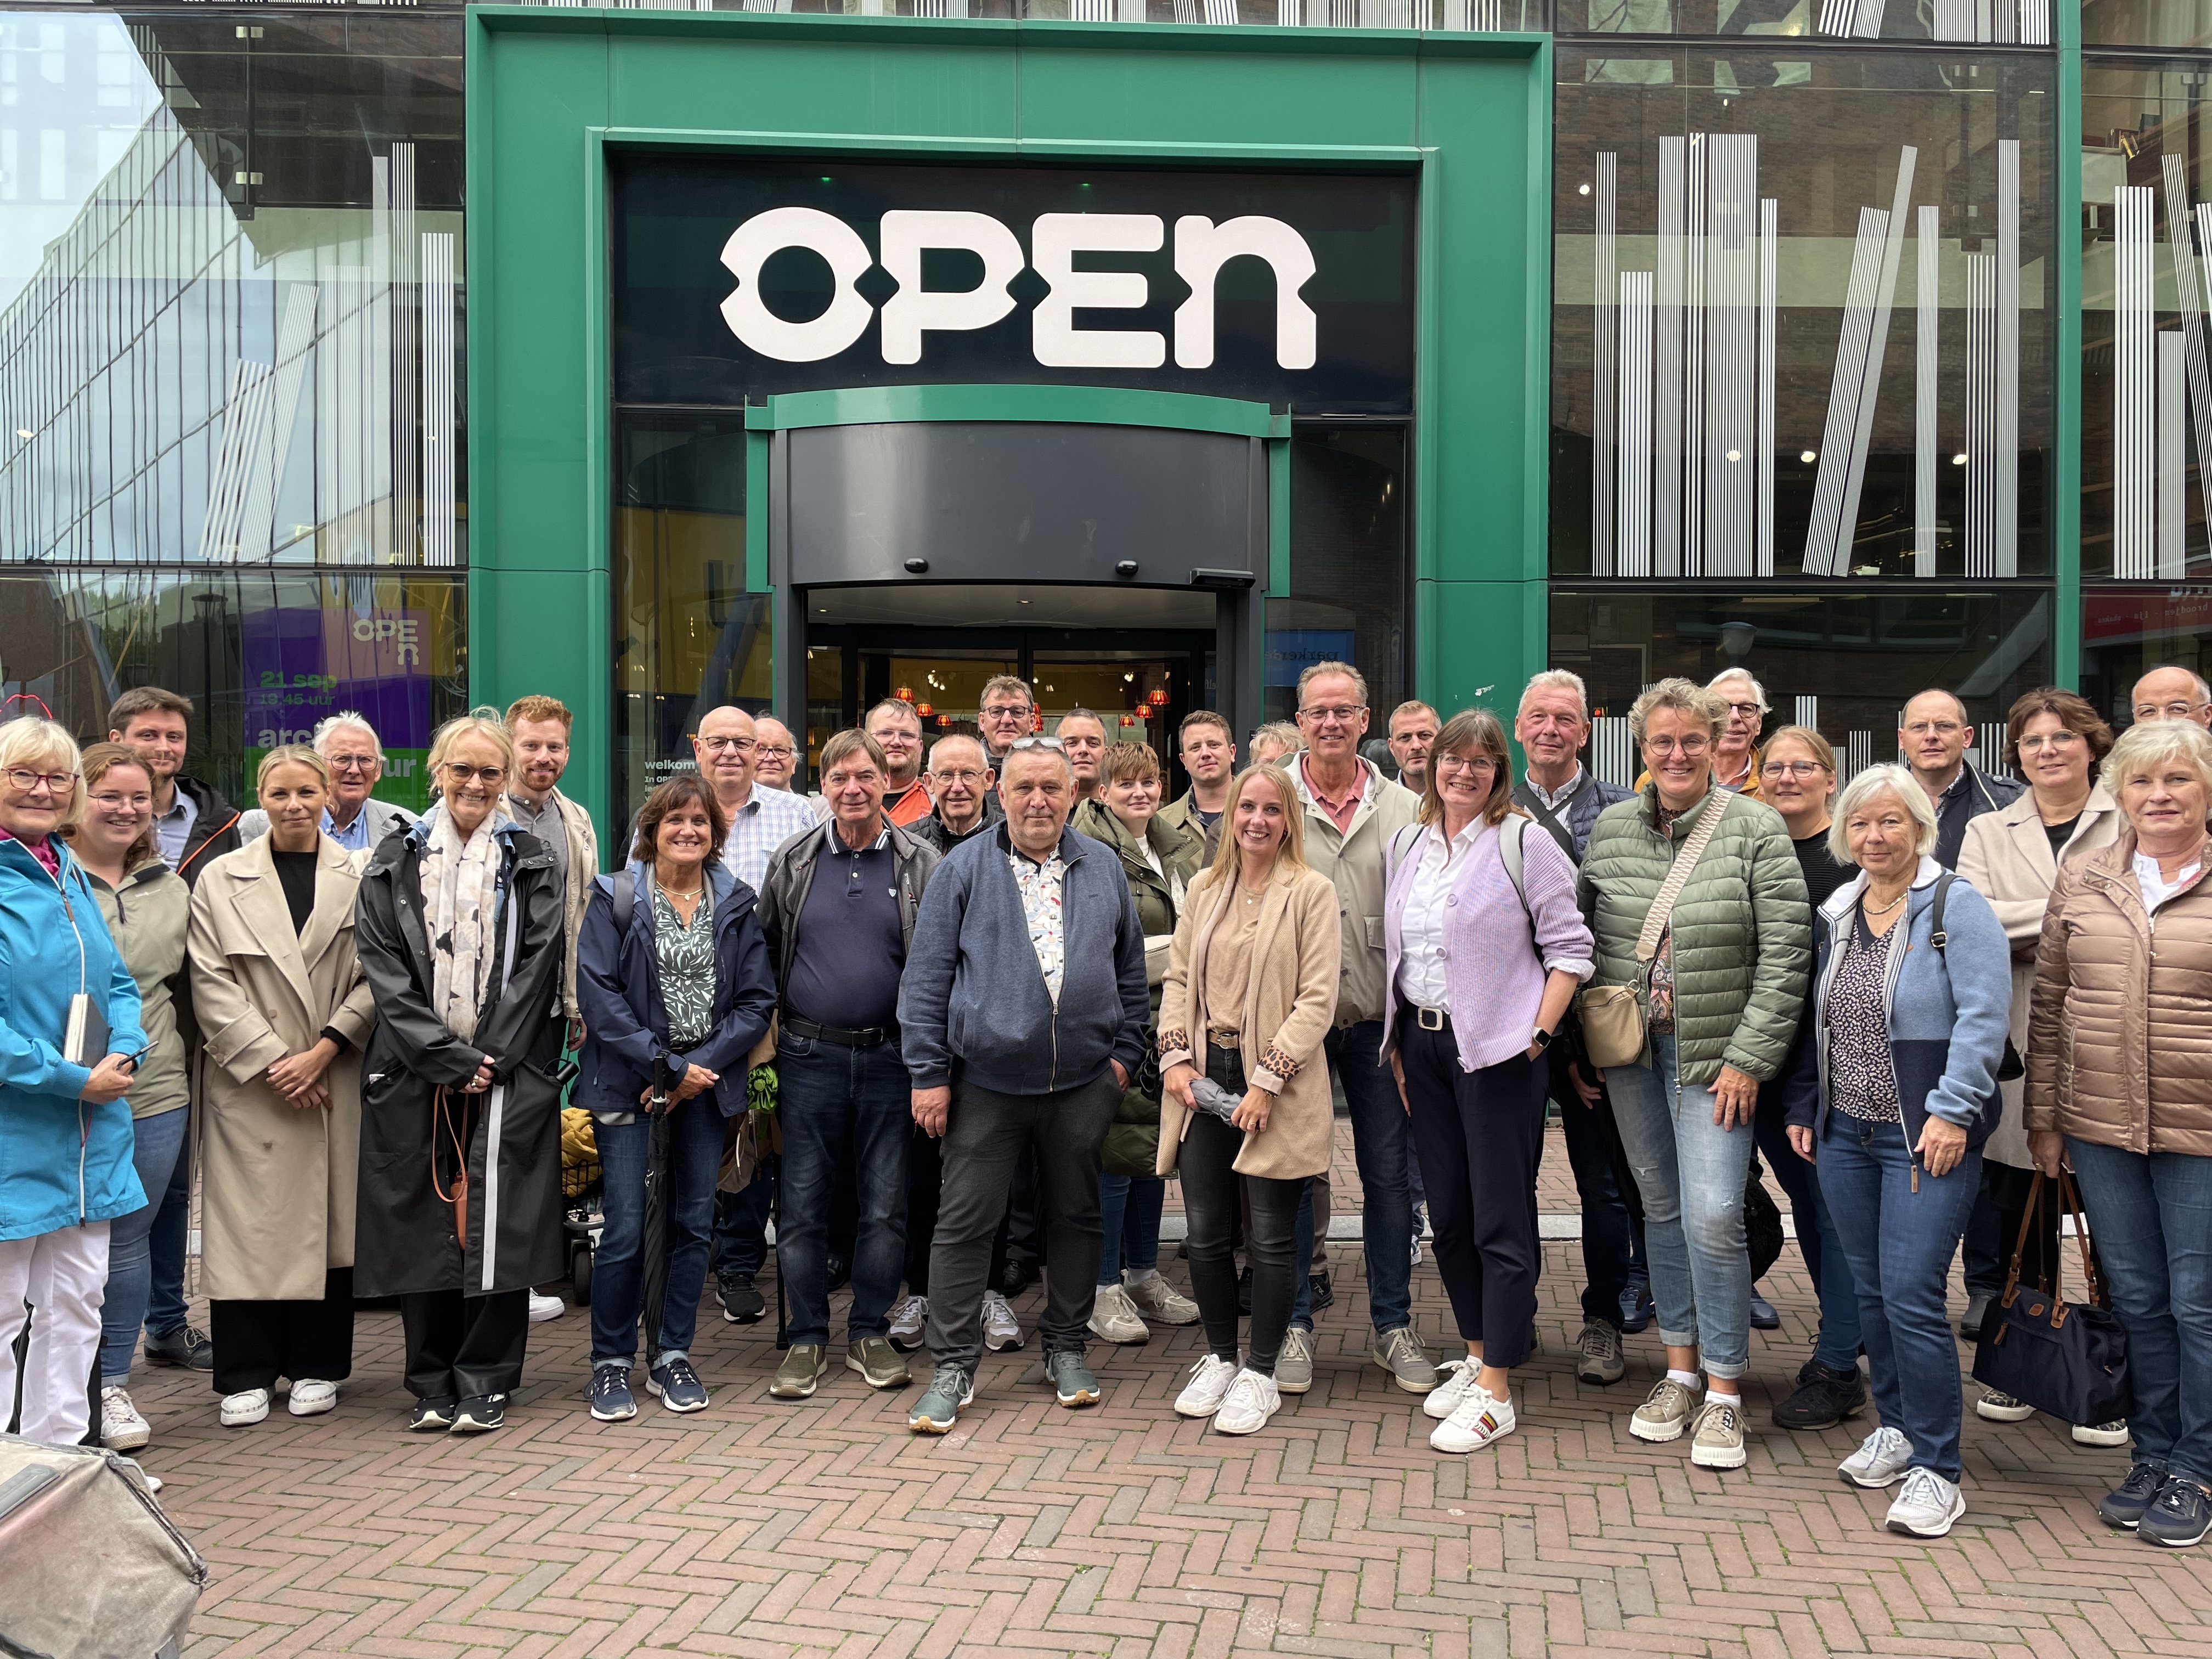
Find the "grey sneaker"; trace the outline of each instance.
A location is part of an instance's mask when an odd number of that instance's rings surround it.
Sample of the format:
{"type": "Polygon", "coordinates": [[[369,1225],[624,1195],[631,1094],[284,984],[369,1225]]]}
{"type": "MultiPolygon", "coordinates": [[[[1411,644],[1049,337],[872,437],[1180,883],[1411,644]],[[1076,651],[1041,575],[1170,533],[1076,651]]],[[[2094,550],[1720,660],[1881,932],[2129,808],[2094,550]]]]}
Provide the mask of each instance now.
{"type": "Polygon", "coordinates": [[[1312,1333],[1301,1328],[1292,1327],[1286,1330],[1274,1370],[1274,1380],[1279,1394],[1303,1395],[1311,1388],[1314,1367],[1312,1333]]]}
{"type": "Polygon", "coordinates": [[[1747,1459],[1741,1402],[1736,1399],[1717,1400],[1709,1395],[1697,1418],[1692,1430],[1691,1459],[1696,1466],[1721,1469],[1743,1468],[1747,1459]]]}
{"type": "Polygon", "coordinates": [[[811,1397],[817,1390],[824,1364],[824,1346],[815,1343],[793,1344],[788,1350],[768,1390],[773,1399],[798,1400],[811,1397]]]}
{"type": "Polygon", "coordinates": [[[1621,1334],[1617,1326],[1605,1320],[1594,1320],[1584,1323],[1577,1340],[1580,1355],[1577,1368],[1578,1380],[1594,1384],[1608,1385],[1622,1379],[1626,1370],[1621,1334]]]}
{"type": "Polygon", "coordinates": [[[1966,1508],[1960,1486],[1925,1467],[1914,1467],[1906,1473],[1901,1492],[1887,1513],[1886,1524],[1890,1531],[1921,1537],[1938,1537],[1947,1534],[1966,1508]]]}
{"type": "Polygon", "coordinates": [[[1903,1479],[1910,1466],[1914,1447],[1903,1431],[1884,1425],[1867,1436],[1857,1450],[1838,1465],[1838,1472],[1848,1482],[1867,1489],[1884,1488],[1903,1479]]]}
{"type": "Polygon", "coordinates": [[[918,1434],[942,1434],[959,1420],[961,1407],[975,1404],[975,1379],[956,1365],[939,1365],[912,1410],[906,1414],[906,1425],[918,1434]]]}
{"type": "Polygon", "coordinates": [[[1131,1280],[1125,1276],[1124,1290],[1141,1316],[1151,1322],[1172,1327],[1182,1327],[1198,1324],[1202,1315],[1195,1301],[1179,1293],[1170,1282],[1156,1273],[1149,1279],[1131,1280]]]}
{"type": "Polygon", "coordinates": [[[1372,1356],[1375,1364],[1390,1372],[1397,1386],[1407,1391],[1425,1395],[1437,1385],[1437,1370],[1409,1327],[1401,1327],[1376,1336],[1372,1356]]]}
{"type": "Polygon", "coordinates": [[[1054,1351],[1046,1357],[1045,1366],[1047,1382],[1053,1387],[1059,1403],[1073,1410],[1094,1404],[1101,1398],[1101,1389],[1095,1376],[1087,1367],[1085,1354],[1081,1350],[1065,1349],[1054,1351]]]}
{"type": "Polygon", "coordinates": [[[1635,1437],[1654,1443],[1670,1442],[1680,1437],[1699,1403],[1700,1392],[1662,1376],[1632,1416],[1631,1432],[1635,1437]]]}
{"type": "Polygon", "coordinates": [[[885,1336],[866,1336],[848,1345],[845,1363],[848,1369],[860,1374],[869,1387],[878,1389],[904,1388],[911,1380],[908,1363],[885,1336]]]}

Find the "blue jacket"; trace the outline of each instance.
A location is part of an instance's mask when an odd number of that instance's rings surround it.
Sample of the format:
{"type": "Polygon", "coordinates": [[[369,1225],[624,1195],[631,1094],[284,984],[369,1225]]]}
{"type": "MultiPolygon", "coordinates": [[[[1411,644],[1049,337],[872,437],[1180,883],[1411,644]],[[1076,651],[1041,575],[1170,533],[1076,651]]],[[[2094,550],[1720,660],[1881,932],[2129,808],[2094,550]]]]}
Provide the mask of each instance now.
{"type": "Polygon", "coordinates": [[[127,1099],[94,1105],[78,1098],[90,1072],[61,1057],[70,1000],[79,990],[80,942],[84,988],[100,1003],[109,1028],[108,1052],[136,1054],[144,1045],[138,989],[112,943],[93,889],[58,838],[63,868],[58,881],[16,840],[0,841],[0,1241],[33,1237],[81,1223],[113,1219],[141,1208],[148,1202],[134,1168],[134,1133],[127,1099]]]}
{"type": "MultiPolygon", "coordinates": [[[[1936,884],[1947,872],[1923,855],[1906,900],[1905,950],[1893,953],[1887,995],[1891,1054],[1908,1146],[1916,1146],[1929,1114],[1967,1129],[1970,1150],[1985,1141],[2002,1113],[1996,1079],[2008,1034],[2011,983],[2009,945],[1989,901],[1963,878],[1952,878],[1945,902],[1946,947],[1939,952],[1932,945],[1936,884]]],[[[1868,880],[1862,871],[1816,911],[1817,963],[1814,977],[1813,1041],[1798,1044],[1789,1101],[1789,1122],[1814,1127],[1817,1142],[1829,1117],[1826,1003],[1839,956],[1835,942],[1853,923],[1853,910],[1868,880]]]]}
{"type": "Polygon", "coordinates": [[[682,1064],[693,1061],[720,1075],[714,1098],[726,1118],[745,1109],[746,1057],[765,1033],[778,999],[766,943],[755,914],[755,895],[717,860],[708,870],[713,892],[716,978],[712,1031],[705,1042],[678,1060],[668,1046],[668,1021],[660,994],[651,890],[641,861],[627,866],[635,888],[629,928],[617,939],[613,904],[613,876],[595,877],[579,937],[577,990],[586,1034],[573,1104],[596,1112],[637,1111],[642,1092],[651,1086],[654,1056],[665,1056],[670,1077],[680,1076],[682,1064]]]}
{"type": "Polygon", "coordinates": [[[1011,845],[1004,822],[952,848],[929,877],[902,977],[898,1007],[903,1059],[915,1089],[947,1086],[956,1077],[1005,1094],[1042,1094],[1090,1084],[1117,1059],[1133,1078],[1143,1056],[1150,1007],[1143,932],[1115,851],[1070,829],[1061,834],[1064,969],[1057,1004],[1047,992],[1010,862],[1011,845]]]}

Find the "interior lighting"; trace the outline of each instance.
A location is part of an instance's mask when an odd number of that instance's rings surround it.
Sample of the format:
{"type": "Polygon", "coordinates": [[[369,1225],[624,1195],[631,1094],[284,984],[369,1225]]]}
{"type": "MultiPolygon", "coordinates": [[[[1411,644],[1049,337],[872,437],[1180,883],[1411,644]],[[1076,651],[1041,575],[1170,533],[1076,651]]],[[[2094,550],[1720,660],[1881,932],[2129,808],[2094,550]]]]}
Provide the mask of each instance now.
{"type": "Polygon", "coordinates": [[[1808,449],[1801,453],[1800,459],[1802,464],[1811,464],[1817,460],[1817,452],[1808,449]]]}

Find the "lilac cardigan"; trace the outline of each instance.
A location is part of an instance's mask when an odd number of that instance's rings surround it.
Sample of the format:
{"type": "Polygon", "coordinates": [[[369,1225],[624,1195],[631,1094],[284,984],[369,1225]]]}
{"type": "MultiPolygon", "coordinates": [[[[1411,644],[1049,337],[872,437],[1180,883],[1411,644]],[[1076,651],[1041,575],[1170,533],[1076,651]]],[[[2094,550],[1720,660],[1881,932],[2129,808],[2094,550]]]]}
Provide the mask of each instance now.
{"type": "MultiPolygon", "coordinates": [[[[1449,933],[1448,1005],[1463,1071],[1472,1072],[1499,1063],[1528,1048],[1548,973],[1555,966],[1589,975],[1595,942],[1577,902],[1575,869],[1553,837],[1539,830],[1522,834],[1526,913],[1498,853],[1498,829],[1485,828],[1450,881],[1445,902],[1454,913],[1449,933]]],[[[1390,1054],[1403,945],[1403,917],[1426,829],[1419,836],[1403,833],[1389,874],[1384,918],[1388,972],[1382,1054],[1390,1054]]]]}

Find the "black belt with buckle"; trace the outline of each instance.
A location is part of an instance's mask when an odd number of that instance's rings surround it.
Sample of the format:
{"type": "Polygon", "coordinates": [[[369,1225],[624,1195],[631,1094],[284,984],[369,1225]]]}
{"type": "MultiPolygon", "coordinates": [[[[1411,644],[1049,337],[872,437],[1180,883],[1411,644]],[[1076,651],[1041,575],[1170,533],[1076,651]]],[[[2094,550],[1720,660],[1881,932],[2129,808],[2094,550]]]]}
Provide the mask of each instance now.
{"type": "Polygon", "coordinates": [[[786,1015],[781,1021],[781,1030],[793,1036],[860,1049],[869,1049],[896,1040],[899,1034],[896,1026],[852,1029],[830,1026],[786,1015]]]}
{"type": "Polygon", "coordinates": [[[1430,1031],[1443,1031],[1449,1024],[1449,1015],[1445,1010],[1423,1006],[1407,1002],[1405,1006],[1419,1028],[1430,1031]]]}

